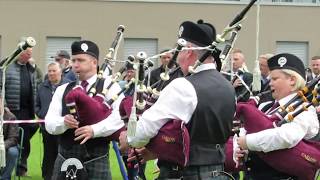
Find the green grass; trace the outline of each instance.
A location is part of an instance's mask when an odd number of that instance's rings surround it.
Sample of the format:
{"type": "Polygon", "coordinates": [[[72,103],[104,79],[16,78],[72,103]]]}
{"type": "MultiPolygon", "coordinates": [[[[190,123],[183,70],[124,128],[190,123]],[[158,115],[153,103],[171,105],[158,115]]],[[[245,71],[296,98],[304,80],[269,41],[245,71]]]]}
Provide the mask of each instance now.
{"type": "MultiPolygon", "coordinates": [[[[31,152],[28,161],[28,173],[29,177],[26,177],[20,179],[22,180],[42,180],[41,173],[41,165],[43,154],[42,136],[38,131],[33,137],[31,141],[31,152]]],[[[112,175],[113,180],[122,180],[122,178],[116,156],[112,147],[110,145],[110,163],[112,175]]],[[[153,161],[149,161],[147,165],[145,174],[148,180],[151,180],[156,178],[158,174],[155,174],[151,173],[155,170],[155,166],[153,161]]],[[[320,177],[318,177],[318,180],[320,180],[320,177]]],[[[242,173],[241,175],[241,180],[242,178],[242,173]]]]}
{"type": "MultiPolygon", "coordinates": [[[[43,154],[43,148],[42,137],[41,135],[38,131],[33,137],[31,141],[31,151],[30,155],[28,159],[28,177],[19,178],[22,180],[42,180],[41,173],[41,166],[43,154]]],[[[116,156],[112,147],[112,144],[110,144],[110,164],[112,175],[113,180],[122,180],[122,178],[118,163],[116,157],[116,156]]],[[[147,165],[146,170],[146,175],[148,180],[154,179],[158,176],[155,174],[151,173],[155,170],[155,166],[153,161],[149,161],[147,165]]],[[[14,179],[13,176],[12,179],[14,179]]]]}

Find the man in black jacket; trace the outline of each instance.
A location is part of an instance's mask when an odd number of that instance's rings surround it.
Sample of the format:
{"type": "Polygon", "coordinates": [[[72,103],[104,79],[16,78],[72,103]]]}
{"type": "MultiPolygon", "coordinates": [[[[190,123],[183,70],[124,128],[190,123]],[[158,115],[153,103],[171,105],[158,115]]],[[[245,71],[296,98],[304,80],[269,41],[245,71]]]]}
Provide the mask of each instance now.
{"type": "MultiPolygon", "coordinates": [[[[161,66],[155,69],[150,72],[150,85],[154,84],[155,83],[161,79],[159,75],[165,71],[165,66],[169,64],[169,63],[172,58],[173,54],[171,53],[167,53],[164,55],[160,56],[160,58],[161,66]]],[[[166,50],[163,50],[159,53],[163,53],[170,50],[168,49],[164,49],[166,50]]],[[[148,81],[147,79],[146,81],[148,81]]]]}
{"type": "Polygon", "coordinates": [[[250,95],[250,93],[246,87],[250,88],[252,84],[253,80],[253,75],[245,70],[245,57],[243,53],[240,49],[234,49],[231,54],[232,65],[233,71],[237,76],[233,76],[232,80],[230,76],[226,76],[227,79],[231,81],[232,84],[235,89],[238,101],[246,101],[249,99],[250,95]],[[242,83],[244,82],[246,85],[246,86],[242,83]],[[243,81],[243,82],[241,81],[242,79],[243,81]]]}

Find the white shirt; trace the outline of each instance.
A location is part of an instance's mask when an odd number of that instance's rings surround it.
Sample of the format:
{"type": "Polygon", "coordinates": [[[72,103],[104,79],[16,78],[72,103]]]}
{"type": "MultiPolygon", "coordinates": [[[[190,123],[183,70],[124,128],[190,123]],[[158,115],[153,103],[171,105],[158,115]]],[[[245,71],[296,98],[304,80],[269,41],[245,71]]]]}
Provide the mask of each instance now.
{"type": "MultiPolygon", "coordinates": [[[[154,137],[162,126],[171,119],[176,119],[181,120],[187,124],[190,120],[192,115],[196,108],[198,101],[196,92],[193,86],[189,81],[184,78],[178,78],[174,80],[164,88],[155,104],[143,113],[137,124],[135,137],[128,137],[128,142],[131,146],[136,147],[142,147],[146,145],[152,137],[154,137]]],[[[211,69],[215,69],[215,65],[212,63],[199,65],[195,72],[211,69]]]]}
{"type": "MultiPolygon", "coordinates": [[[[249,150],[255,151],[259,151],[268,152],[281,149],[291,148],[295,146],[303,139],[310,139],[318,134],[319,128],[319,123],[316,112],[315,108],[312,106],[308,108],[308,111],[305,111],[296,116],[292,122],[283,124],[282,126],[264,130],[259,132],[246,135],[246,142],[249,150]]],[[[286,97],[279,100],[280,107],[282,106],[295,96],[295,94],[292,94],[286,97]]]]}
{"type": "MultiPolygon", "coordinates": [[[[64,123],[64,116],[62,116],[62,102],[63,94],[68,84],[63,84],[57,88],[52,98],[49,108],[48,112],[45,118],[45,126],[47,131],[51,134],[57,135],[65,132],[68,128],[64,123]]],[[[95,124],[91,125],[92,129],[93,129],[94,137],[104,137],[108,136],[112,134],[124,126],[124,124],[120,117],[119,111],[119,107],[120,103],[124,96],[120,95],[118,99],[111,105],[113,109],[111,114],[105,119],[95,124]]],[[[115,83],[110,89],[106,97],[105,101],[110,100],[112,96],[116,94],[121,90],[118,84],[115,83]]],[[[98,75],[94,75],[86,81],[89,83],[86,90],[88,90],[96,81],[98,75]]],[[[104,88],[108,86],[112,79],[108,78],[109,79],[105,79],[104,88]]]]}

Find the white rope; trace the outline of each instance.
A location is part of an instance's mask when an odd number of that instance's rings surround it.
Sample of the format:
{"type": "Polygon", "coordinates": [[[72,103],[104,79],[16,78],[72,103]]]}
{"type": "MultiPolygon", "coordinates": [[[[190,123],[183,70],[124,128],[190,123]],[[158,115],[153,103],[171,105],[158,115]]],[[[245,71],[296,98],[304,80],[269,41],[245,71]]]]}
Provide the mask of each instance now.
{"type": "Polygon", "coordinates": [[[256,25],[256,55],[255,66],[253,72],[253,77],[252,90],[255,92],[259,92],[261,89],[261,74],[259,66],[259,41],[260,35],[259,37],[260,29],[260,0],[258,0],[257,3],[257,8],[256,25]]]}
{"type": "MultiPolygon", "coordinates": [[[[205,50],[212,51],[215,49],[211,49],[210,46],[205,46],[207,47],[184,47],[179,51],[192,50],[205,50]]],[[[152,59],[157,59],[161,56],[166,55],[168,53],[174,53],[176,50],[176,48],[169,50],[165,52],[158,54],[155,55],[147,58],[146,60],[152,61],[152,59]]]]}
{"type": "Polygon", "coordinates": [[[220,72],[220,73],[231,76],[232,77],[236,76],[241,82],[241,83],[246,89],[250,94],[251,96],[253,94],[251,90],[250,89],[250,88],[244,81],[237,73],[232,73],[221,71],[220,72]]]}
{"type": "Polygon", "coordinates": [[[4,120],[3,123],[6,124],[16,124],[27,123],[31,124],[32,123],[43,123],[46,121],[42,119],[38,119],[40,120],[4,120]]]}

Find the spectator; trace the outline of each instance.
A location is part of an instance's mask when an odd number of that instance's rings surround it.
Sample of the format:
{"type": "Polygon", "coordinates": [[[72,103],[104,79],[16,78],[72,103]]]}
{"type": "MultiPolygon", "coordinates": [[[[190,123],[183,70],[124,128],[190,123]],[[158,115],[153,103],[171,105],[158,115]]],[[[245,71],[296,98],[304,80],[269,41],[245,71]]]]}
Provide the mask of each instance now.
{"type": "MultiPolygon", "coordinates": [[[[150,76],[150,85],[154,84],[156,82],[161,79],[159,75],[165,71],[165,66],[169,64],[169,63],[172,58],[173,54],[171,53],[167,53],[164,55],[160,56],[160,60],[161,64],[160,67],[159,67],[155,69],[150,72],[151,73],[150,76]]],[[[166,49],[164,50],[163,50],[159,53],[163,53],[169,50],[170,49],[166,49]]]]}
{"type": "MultiPolygon", "coordinates": [[[[126,87],[124,86],[133,78],[135,78],[135,70],[132,64],[127,64],[124,77],[122,81],[119,81],[119,84],[122,89],[126,87]]],[[[129,87],[124,93],[125,96],[132,96],[134,92],[134,87],[133,85],[129,87]]]]}
{"type": "MultiPolygon", "coordinates": [[[[57,62],[53,62],[48,64],[47,69],[48,67],[48,73],[47,71],[48,78],[39,86],[38,91],[36,102],[36,111],[35,109],[36,114],[40,119],[44,119],[47,112],[53,95],[57,87],[65,83],[69,82],[69,80],[62,78],[62,70],[60,66],[57,62]]],[[[43,140],[44,151],[42,163],[42,177],[46,180],[50,180],[52,176],[52,171],[54,166],[54,162],[58,153],[58,147],[57,136],[49,134],[45,129],[44,125],[41,125],[40,128],[42,134],[43,140]]]]}
{"type": "Polygon", "coordinates": [[[29,62],[35,69],[37,73],[37,78],[36,78],[39,85],[43,80],[43,74],[41,70],[37,65],[35,62],[35,59],[34,58],[30,58],[29,61],[29,62]]]}
{"type": "MultiPolygon", "coordinates": [[[[266,92],[266,91],[270,90],[270,84],[269,86],[270,80],[270,75],[269,77],[270,71],[267,62],[269,58],[270,58],[274,55],[272,54],[264,54],[259,56],[259,66],[261,74],[261,89],[258,93],[266,92]]],[[[260,103],[273,100],[271,93],[271,92],[265,94],[260,97],[260,103]]]]}
{"type": "MultiPolygon", "coordinates": [[[[17,162],[18,157],[19,153],[17,145],[19,136],[18,129],[18,125],[16,124],[11,124],[7,123],[9,124],[3,124],[3,129],[4,141],[6,153],[6,166],[1,169],[0,174],[0,179],[3,180],[10,180],[12,172],[17,162]]],[[[5,107],[4,110],[4,120],[16,120],[15,116],[11,113],[9,109],[5,107]]],[[[3,107],[1,104],[0,106],[0,111],[3,107]]]]}
{"type": "Polygon", "coordinates": [[[72,71],[72,67],[70,63],[70,56],[68,52],[64,50],[59,50],[58,52],[57,50],[56,56],[53,57],[57,63],[59,63],[62,69],[62,74],[65,79],[69,79],[70,81],[74,81],[76,80],[76,76],[74,72],[72,71]]]}
{"type": "MultiPolygon", "coordinates": [[[[22,120],[30,120],[35,118],[35,104],[38,84],[39,86],[40,80],[37,80],[38,74],[34,67],[30,64],[29,60],[32,56],[32,48],[28,48],[23,51],[13,63],[9,65],[6,71],[6,77],[5,88],[6,92],[5,97],[6,104],[10,111],[15,115],[17,119],[22,120]]],[[[38,128],[38,124],[19,124],[24,130],[22,154],[21,161],[18,165],[16,174],[19,176],[27,176],[27,160],[30,153],[30,140],[37,130],[38,128]]],[[[2,84],[2,77],[0,78],[1,86],[2,84]]],[[[3,74],[0,72],[0,77],[3,74]]]]}
{"type": "Polygon", "coordinates": [[[229,77],[227,74],[226,78],[231,81],[232,84],[235,89],[238,101],[246,101],[249,99],[250,95],[250,94],[247,88],[243,85],[241,80],[237,77],[240,77],[249,88],[250,88],[253,81],[253,76],[251,73],[247,72],[245,64],[245,57],[243,53],[240,49],[234,49],[231,54],[231,58],[233,67],[233,73],[237,74],[239,76],[234,76],[232,80],[230,75],[229,77]]]}

